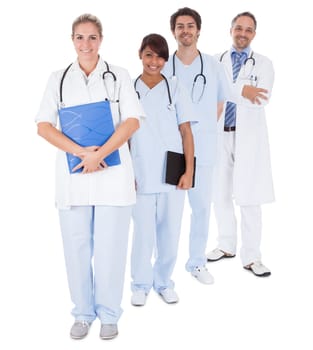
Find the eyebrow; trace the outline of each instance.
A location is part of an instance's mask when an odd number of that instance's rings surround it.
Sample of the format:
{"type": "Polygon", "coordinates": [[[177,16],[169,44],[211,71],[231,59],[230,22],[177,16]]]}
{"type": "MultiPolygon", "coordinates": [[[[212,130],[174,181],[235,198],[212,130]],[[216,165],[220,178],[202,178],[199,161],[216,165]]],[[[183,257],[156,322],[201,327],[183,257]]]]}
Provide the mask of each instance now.
{"type": "Polygon", "coordinates": [[[196,23],[194,20],[193,22],[183,23],[180,22],[176,23],[176,26],[181,25],[186,25],[184,24],[188,25],[192,25],[190,24],[195,25],[196,23]]]}
{"type": "Polygon", "coordinates": [[[247,29],[254,30],[254,27],[249,27],[251,26],[246,27],[242,25],[238,24],[234,26],[234,28],[238,28],[247,29]]]}
{"type": "Polygon", "coordinates": [[[74,36],[80,36],[85,37],[83,36],[90,37],[97,37],[100,35],[98,34],[90,34],[86,35],[78,33],[75,33],[74,36]]]}

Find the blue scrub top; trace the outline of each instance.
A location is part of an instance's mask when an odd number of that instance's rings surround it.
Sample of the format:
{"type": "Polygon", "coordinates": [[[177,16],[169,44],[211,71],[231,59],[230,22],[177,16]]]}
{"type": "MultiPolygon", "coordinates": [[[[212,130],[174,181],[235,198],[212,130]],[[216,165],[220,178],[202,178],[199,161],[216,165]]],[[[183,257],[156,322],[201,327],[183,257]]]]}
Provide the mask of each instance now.
{"type": "Polygon", "coordinates": [[[137,189],[137,193],[153,193],[168,192],[176,189],[176,186],[170,185],[165,183],[166,151],[171,151],[183,153],[182,138],[179,129],[179,125],[186,122],[195,122],[196,120],[191,101],[186,90],[175,80],[168,79],[171,95],[173,108],[168,109],[169,101],[165,79],[151,89],[139,78],[136,84],[136,89],[140,96],[140,101],[144,109],[146,117],[140,121],[140,127],[131,138],[131,153],[135,174],[137,189]]]}
{"type": "MultiPolygon", "coordinates": [[[[217,139],[217,104],[226,100],[229,93],[229,88],[223,65],[212,56],[206,54],[202,54],[203,62],[203,73],[206,78],[206,83],[203,95],[200,101],[198,101],[202,91],[203,83],[202,78],[198,78],[192,95],[192,89],[195,76],[201,72],[201,65],[200,56],[197,56],[193,62],[187,66],[183,64],[177,56],[175,56],[175,73],[177,80],[184,85],[193,101],[194,110],[199,123],[192,126],[195,145],[195,154],[197,158],[197,165],[212,165],[216,163],[217,139]]],[[[162,72],[170,79],[173,75],[173,55],[171,55],[162,72]]]]}

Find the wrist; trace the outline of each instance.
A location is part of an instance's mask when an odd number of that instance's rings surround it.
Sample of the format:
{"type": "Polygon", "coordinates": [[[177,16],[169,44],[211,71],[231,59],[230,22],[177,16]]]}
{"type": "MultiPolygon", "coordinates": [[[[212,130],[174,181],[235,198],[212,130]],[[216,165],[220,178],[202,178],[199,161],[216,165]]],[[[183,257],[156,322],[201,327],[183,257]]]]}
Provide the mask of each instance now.
{"type": "Polygon", "coordinates": [[[84,152],[84,148],[78,145],[76,146],[75,146],[71,153],[74,155],[80,154],[80,153],[84,152]]]}

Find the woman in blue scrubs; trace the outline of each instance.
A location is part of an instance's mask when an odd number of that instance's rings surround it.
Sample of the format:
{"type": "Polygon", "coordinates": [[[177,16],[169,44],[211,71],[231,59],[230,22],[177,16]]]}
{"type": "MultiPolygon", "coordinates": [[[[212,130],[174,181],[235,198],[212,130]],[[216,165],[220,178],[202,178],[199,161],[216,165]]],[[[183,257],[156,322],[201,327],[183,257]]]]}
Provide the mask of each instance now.
{"type": "Polygon", "coordinates": [[[175,81],[169,81],[160,73],[169,57],[167,41],[157,33],[145,36],[138,52],[143,65],[143,72],[136,80],[134,85],[145,112],[146,118],[141,121],[140,129],[131,137],[131,152],[135,174],[137,195],[133,213],[134,231],[131,258],[132,290],[132,304],[137,306],[144,305],[149,292],[152,287],[163,299],[167,303],[178,303],[178,297],[174,289],[174,283],[171,278],[176,261],[184,203],[185,191],[192,186],[194,163],[194,146],[190,123],[193,119],[192,104],[190,98],[184,88],[175,81]],[[184,154],[186,165],[185,173],[180,177],[177,186],[165,183],[165,176],[166,154],[168,150],[184,154]],[[152,263],[152,253],[155,248],[155,258],[152,263]]]}

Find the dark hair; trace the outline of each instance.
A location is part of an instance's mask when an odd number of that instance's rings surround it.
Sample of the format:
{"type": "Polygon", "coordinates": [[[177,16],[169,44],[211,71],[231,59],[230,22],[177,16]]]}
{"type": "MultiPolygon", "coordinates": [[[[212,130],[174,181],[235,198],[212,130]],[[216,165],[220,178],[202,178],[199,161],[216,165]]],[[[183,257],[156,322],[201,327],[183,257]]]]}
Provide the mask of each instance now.
{"type": "Polygon", "coordinates": [[[202,22],[200,14],[196,11],[190,8],[186,7],[185,7],[177,10],[170,18],[170,26],[172,33],[175,29],[175,28],[177,17],[182,16],[189,16],[193,18],[195,20],[197,28],[199,31],[201,28],[201,24],[202,22]]]}
{"type": "Polygon", "coordinates": [[[240,13],[234,17],[231,23],[231,27],[233,27],[238,18],[245,16],[250,18],[252,19],[254,23],[255,29],[257,28],[257,22],[255,16],[251,13],[247,11],[248,12],[244,12],[240,13]]]}
{"type": "Polygon", "coordinates": [[[148,46],[160,57],[161,57],[167,61],[168,61],[169,55],[169,50],[168,45],[166,39],[162,36],[158,34],[149,34],[143,38],[141,45],[139,49],[139,51],[140,55],[147,46],[148,46]]]}

